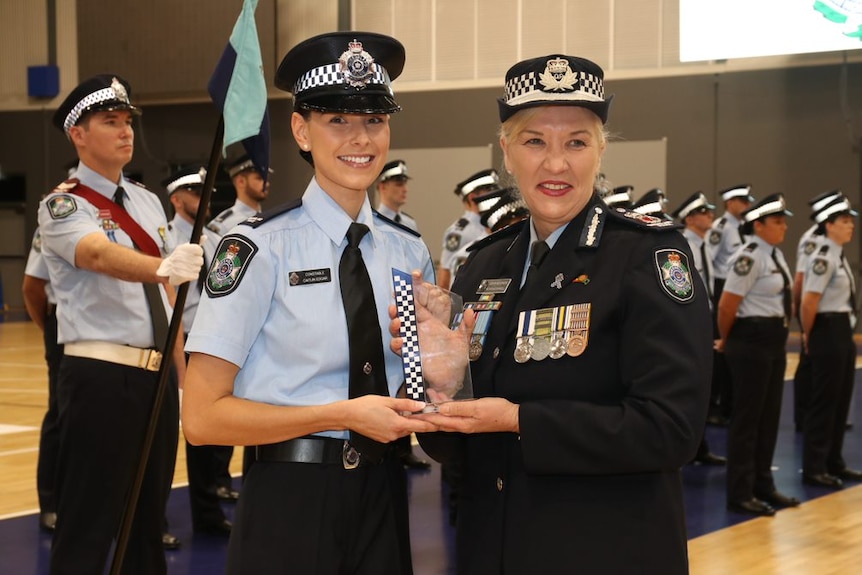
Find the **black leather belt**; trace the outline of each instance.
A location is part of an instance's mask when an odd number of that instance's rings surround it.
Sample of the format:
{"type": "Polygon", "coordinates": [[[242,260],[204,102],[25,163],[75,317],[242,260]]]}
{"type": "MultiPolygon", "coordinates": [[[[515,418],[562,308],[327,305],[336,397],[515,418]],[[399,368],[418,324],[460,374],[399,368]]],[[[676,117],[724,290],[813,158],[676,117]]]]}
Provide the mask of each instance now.
{"type": "Polygon", "coordinates": [[[828,319],[849,319],[850,315],[850,312],[820,312],[815,315],[818,317],[828,319]]]}
{"type": "Polygon", "coordinates": [[[312,436],[292,439],[283,442],[256,446],[257,459],[261,461],[319,464],[341,464],[346,469],[352,469],[366,464],[361,455],[347,440],[324,437],[312,436]]]}
{"type": "Polygon", "coordinates": [[[753,317],[743,317],[737,318],[737,322],[744,324],[781,325],[787,326],[785,317],[769,317],[755,316],[753,317]]]}

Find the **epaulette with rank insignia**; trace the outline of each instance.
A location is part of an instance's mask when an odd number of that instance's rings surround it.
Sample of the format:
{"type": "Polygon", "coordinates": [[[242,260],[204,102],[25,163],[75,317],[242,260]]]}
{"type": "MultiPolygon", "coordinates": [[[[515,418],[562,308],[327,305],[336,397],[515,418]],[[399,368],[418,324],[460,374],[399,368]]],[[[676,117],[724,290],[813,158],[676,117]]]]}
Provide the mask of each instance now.
{"type": "Polygon", "coordinates": [[[458,229],[465,229],[469,222],[466,218],[461,218],[456,222],[455,227],[458,229]]]}
{"type": "Polygon", "coordinates": [[[529,218],[524,218],[522,220],[505,227],[481,239],[474,242],[466,248],[468,252],[476,251],[501,239],[515,235],[521,231],[521,228],[529,222],[529,218]]]}
{"type": "Polygon", "coordinates": [[[609,209],[609,213],[617,219],[642,228],[655,231],[674,230],[685,228],[682,224],[673,221],[638,213],[621,207],[609,209]]]}
{"type": "Polygon", "coordinates": [[[818,253],[818,256],[824,256],[828,254],[829,248],[830,246],[827,244],[823,244],[820,249],[818,253]]]}
{"type": "Polygon", "coordinates": [[[64,181],[59,184],[53,189],[51,193],[63,193],[68,192],[76,187],[81,182],[76,178],[71,178],[64,181]]]}
{"type": "Polygon", "coordinates": [[[727,221],[726,217],[722,217],[717,223],[716,225],[716,229],[719,230],[723,230],[724,227],[727,221]]]}
{"type": "Polygon", "coordinates": [[[393,226],[394,226],[416,237],[421,237],[420,233],[412,229],[401,223],[396,222],[393,220],[381,214],[377,210],[372,210],[374,216],[393,226]]]}
{"type": "Polygon", "coordinates": [[[753,241],[745,246],[744,251],[751,253],[755,251],[759,245],[753,241]]]}
{"type": "Polygon", "coordinates": [[[264,212],[254,215],[239,223],[238,225],[245,225],[256,228],[267,222],[272,220],[279,216],[289,212],[301,206],[302,202],[301,198],[275,207],[264,212]]]}

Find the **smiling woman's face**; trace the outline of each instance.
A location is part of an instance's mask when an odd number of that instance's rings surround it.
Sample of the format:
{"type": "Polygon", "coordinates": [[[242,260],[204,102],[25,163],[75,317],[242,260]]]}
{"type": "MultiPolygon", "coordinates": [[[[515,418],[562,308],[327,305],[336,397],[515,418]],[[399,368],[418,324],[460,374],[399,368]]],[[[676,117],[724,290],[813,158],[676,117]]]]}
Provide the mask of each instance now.
{"type": "Polygon", "coordinates": [[[529,208],[537,232],[543,240],[555,230],[573,219],[584,207],[591,197],[606,143],[600,119],[593,112],[578,106],[544,106],[522,110],[504,124],[501,139],[506,168],[513,176],[529,208]]]}

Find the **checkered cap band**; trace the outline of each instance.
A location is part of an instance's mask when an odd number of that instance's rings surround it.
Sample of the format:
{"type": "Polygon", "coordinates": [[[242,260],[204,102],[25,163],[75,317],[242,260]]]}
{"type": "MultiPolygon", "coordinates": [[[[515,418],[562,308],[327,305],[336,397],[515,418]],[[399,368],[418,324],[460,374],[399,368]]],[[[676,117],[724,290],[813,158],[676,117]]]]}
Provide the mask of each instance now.
{"type": "Polygon", "coordinates": [[[527,210],[527,203],[522,199],[518,199],[494,210],[491,215],[488,216],[487,221],[487,227],[493,229],[500,220],[502,218],[507,214],[512,213],[522,208],[527,210]]]}
{"type": "Polygon", "coordinates": [[[530,72],[506,81],[506,105],[513,106],[542,101],[580,101],[599,102],[604,101],[603,80],[594,75],[584,72],[576,72],[578,80],[578,89],[574,91],[547,91],[541,86],[536,72],[530,72]]]}
{"type": "Polygon", "coordinates": [[[829,217],[835,214],[845,212],[849,213],[855,217],[858,213],[851,209],[850,203],[845,199],[841,201],[829,206],[822,210],[815,216],[814,220],[818,225],[829,219],[829,217]]]}
{"type": "MultiPolygon", "coordinates": [[[[341,64],[338,62],[314,68],[302,75],[297,81],[294,87],[293,94],[297,95],[303,91],[318,87],[338,85],[349,85],[342,71],[341,64]]],[[[371,63],[371,68],[372,74],[365,84],[376,84],[385,86],[390,94],[392,94],[391,83],[389,76],[385,69],[375,63],[371,63]]]]}
{"type": "MultiPolygon", "coordinates": [[[[69,129],[76,124],[83,114],[91,107],[107,101],[117,100],[117,94],[111,87],[101,89],[88,95],[76,104],[68,114],[64,122],[64,130],[67,134],[69,129]]],[[[128,104],[127,100],[125,103],[128,104]]]]}

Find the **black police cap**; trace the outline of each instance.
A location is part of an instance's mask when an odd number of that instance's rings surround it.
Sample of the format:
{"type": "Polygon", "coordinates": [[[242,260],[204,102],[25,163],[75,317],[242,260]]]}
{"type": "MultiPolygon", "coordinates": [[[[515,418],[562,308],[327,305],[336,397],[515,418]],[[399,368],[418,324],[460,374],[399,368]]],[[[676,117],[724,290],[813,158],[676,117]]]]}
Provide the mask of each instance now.
{"type": "Polygon", "coordinates": [[[76,125],[89,113],[98,111],[127,110],[136,116],[141,114],[140,109],[132,105],[130,101],[131,87],[127,81],[115,74],[100,74],[83,81],[67,96],[53,115],[52,122],[57,128],[67,134],[70,128],[76,125]]]}
{"type": "Polygon", "coordinates": [[[784,196],[780,192],[767,196],[742,213],[742,218],[744,223],[750,223],[771,215],[779,215],[792,216],[793,214],[787,209],[784,196]]]}
{"type": "Polygon", "coordinates": [[[751,186],[750,184],[740,184],[723,189],[718,192],[723,201],[727,201],[734,198],[739,198],[750,203],[755,201],[754,197],[750,194],[751,186]]]}
{"type": "Polygon", "coordinates": [[[368,32],[346,31],[328,33],[310,38],[293,47],[284,57],[276,73],[275,86],[293,94],[295,107],[327,112],[356,113],[394,113],[401,109],[395,100],[391,82],[401,74],[405,59],[405,47],[397,40],[385,35],[368,32]]]}
{"type": "Polygon", "coordinates": [[[632,210],[641,214],[667,219],[671,219],[669,215],[665,212],[665,207],[667,200],[664,192],[660,188],[655,188],[648,191],[634,203],[632,210]]]}
{"type": "Polygon", "coordinates": [[[689,214],[698,209],[704,209],[712,211],[716,206],[710,203],[703,192],[698,191],[687,198],[671,215],[680,220],[684,220],[689,214]]]}
{"type": "MultiPolygon", "coordinates": [[[[244,153],[233,158],[228,159],[223,166],[225,170],[231,178],[245,171],[258,171],[252,159],[245,153],[244,153]]],[[[274,169],[270,168],[267,170],[270,174],[274,173],[274,169]]]]}
{"type": "Polygon", "coordinates": [[[514,218],[521,218],[530,214],[526,203],[516,188],[510,187],[488,191],[475,199],[479,208],[480,220],[483,226],[495,231],[508,221],[514,218]]]}
{"type": "Polygon", "coordinates": [[[596,63],[584,58],[562,55],[549,55],[519,62],[509,69],[505,78],[505,97],[498,100],[500,121],[504,122],[518,111],[525,108],[549,105],[563,105],[584,107],[595,113],[601,120],[603,124],[607,122],[609,110],[613,95],[604,98],[603,71],[596,63]]]}
{"type": "Polygon", "coordinates": [[[631,195],[634,190],[634,187],[630,185],[624,185],[613,188],[610,192],[605,195],[601,196],[601,198],[608,207],[622,207],[628,209],[632,207],[632,197],[631,195]]]}
{"type": "Polygon", "coordinates": [[[840,192],[839,195],[832,197],[828,203],[811,215],[811,219],[817,224],[821,224],[840,215],[849,215],[853,217],[858,217],[858,212],[853,209],[848,198],[840,192]]]}
{"type": "Polygon", "coordinates": [[[499,176],[495,169],[487,169],[476,173],[456,185],[454,193],[463,199],[472,193],[478,190],[493,189],[499,187],[499,176]]]}
{"type": "Polygon", "coordinates": [[[408,174],[407,165],[403,160],[393,160],[386,163],[381,171],[379,178],[381,182],[384,182],[391,179],[399,179],[404,180],[411,179],[408,174]]]}
{"type": "Polygon", "coordinates": [[[178,190],[187,188],[201,190],[203,186],[207,171],[202,164],[192,164],[183,168],[175,169],[168,178],[162,180],[161,185],[167,192],[169,196],[178,190]]]}

